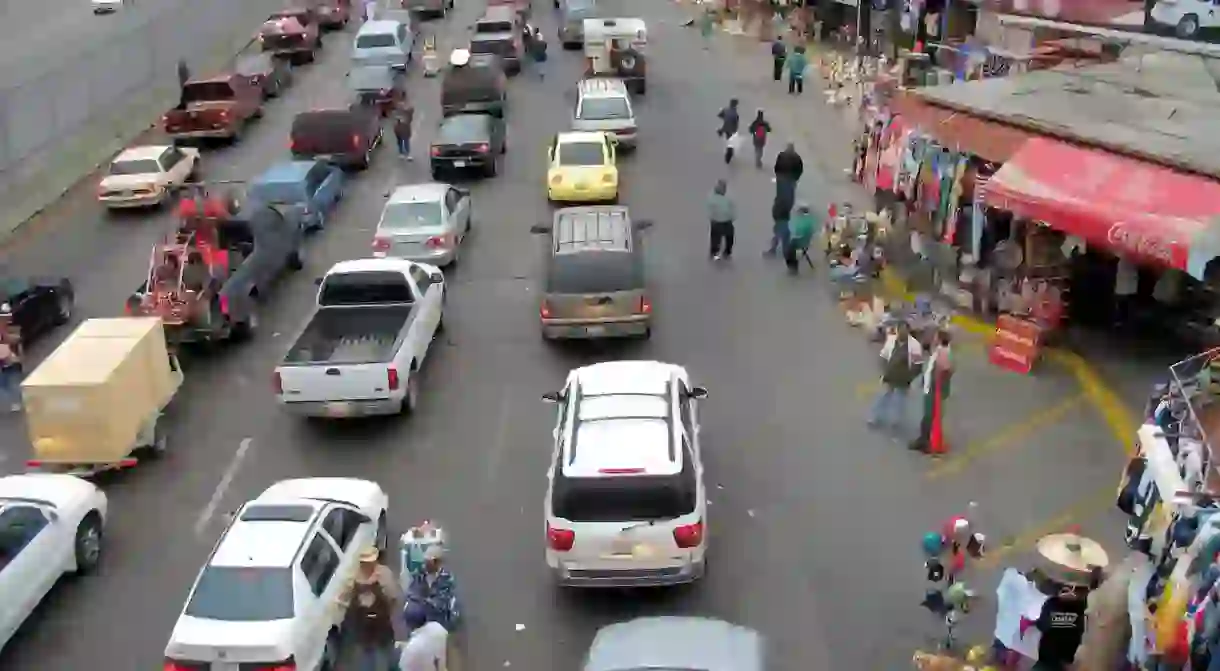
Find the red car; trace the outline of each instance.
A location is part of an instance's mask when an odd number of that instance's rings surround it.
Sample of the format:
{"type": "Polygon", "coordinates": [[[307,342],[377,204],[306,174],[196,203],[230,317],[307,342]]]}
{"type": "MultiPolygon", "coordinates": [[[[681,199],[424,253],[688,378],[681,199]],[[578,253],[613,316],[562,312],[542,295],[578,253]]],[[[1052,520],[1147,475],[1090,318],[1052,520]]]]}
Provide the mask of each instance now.
{"type": "Polygon", "coordinates": [[[331,30],[343,29],[348,24],[352,13],[351,0],[309,0],[306,4],[313,10],[317,17],[320,27],[331,30]]]}
{"type": "Polygon", "coordinates": [[[312,62],[315,57],[315,52],[322,47],[322,40],[317,17],[311,8],[293,7],[272,14],[259,30],[258,37],[262,50],[275,56],[287,58],[294,62],[312,62]]]}
{"type": "Polygon", "coordinates": [[[249,122],[263,115],[263,89],[252,82],[250,77],[234,73],[229,73],[210,78],[191,80],[183,88],[180,105],[165,114],[162,121],[166,134],[176,140],[220,138],[236,141],[240,136],[249,122]]]}

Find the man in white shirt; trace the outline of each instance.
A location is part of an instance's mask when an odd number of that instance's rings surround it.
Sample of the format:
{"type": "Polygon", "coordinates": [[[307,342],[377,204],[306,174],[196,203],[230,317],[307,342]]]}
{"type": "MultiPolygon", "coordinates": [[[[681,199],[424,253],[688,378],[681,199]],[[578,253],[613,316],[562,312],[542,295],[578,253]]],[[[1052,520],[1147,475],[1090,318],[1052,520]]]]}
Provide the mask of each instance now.
{"type": "Polygon", "coordinates": [[[447,671],[447,660],[448,632],[443,626],[435,622],[427,621],[423,610],[408,607],[404,615],[407,627],[411,632],[407,641],[402,644],[399,671],[447,671]]]}

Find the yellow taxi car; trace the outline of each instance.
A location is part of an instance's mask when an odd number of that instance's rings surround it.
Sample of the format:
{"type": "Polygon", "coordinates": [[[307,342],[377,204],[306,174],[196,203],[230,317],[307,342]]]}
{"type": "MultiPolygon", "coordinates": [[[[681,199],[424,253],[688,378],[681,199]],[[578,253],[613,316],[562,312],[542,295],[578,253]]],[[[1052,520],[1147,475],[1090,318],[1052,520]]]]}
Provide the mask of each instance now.
{"type": "Polygon", "coordinates": [[[613,136],[605,132],[595,131],[591,132],[568,132],[558,134],[552,143],[549,152],[550,164],[547,175],[548,200],[559,203],[616,202],[619,194],[619,176],[616,164],[617,146],[613,136]]]}

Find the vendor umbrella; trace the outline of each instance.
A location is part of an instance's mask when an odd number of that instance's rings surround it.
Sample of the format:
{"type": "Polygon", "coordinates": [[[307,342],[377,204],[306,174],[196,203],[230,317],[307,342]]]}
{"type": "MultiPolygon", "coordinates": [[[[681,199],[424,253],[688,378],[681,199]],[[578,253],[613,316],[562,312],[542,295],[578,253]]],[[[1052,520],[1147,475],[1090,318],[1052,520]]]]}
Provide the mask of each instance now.
{"type": "Polygon", "coordinates": [[[1047,535],[1037,542],[1037,551],[1041,558],[1052,566],[1047,567],[1053,578],[1065,583],[1078,584],[1087,584],[1094,569],[1105,569],[1109,563],[1108,554],[1095,540],[1072,533],[1047,535]]]}

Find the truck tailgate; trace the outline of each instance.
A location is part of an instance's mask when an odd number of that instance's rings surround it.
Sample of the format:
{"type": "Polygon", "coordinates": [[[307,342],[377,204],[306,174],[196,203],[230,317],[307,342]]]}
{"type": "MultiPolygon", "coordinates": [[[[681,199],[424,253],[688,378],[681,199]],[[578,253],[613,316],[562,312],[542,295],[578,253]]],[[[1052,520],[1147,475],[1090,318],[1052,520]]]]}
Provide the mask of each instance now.
{"type": "Polygon", "coordinates": [[[399,384],[396,372],[391,376],[391,365],[387,363],[363,363],[359,364],[331,365],[322,364],[308,365],[288,365],[277,368],[282,400],[289,403],[306,402],[339,402],[384,399],[389,397],[399,384]]]}

